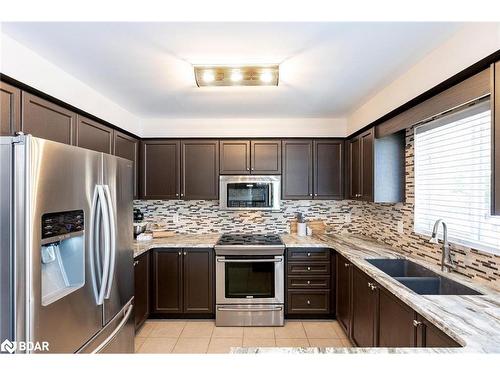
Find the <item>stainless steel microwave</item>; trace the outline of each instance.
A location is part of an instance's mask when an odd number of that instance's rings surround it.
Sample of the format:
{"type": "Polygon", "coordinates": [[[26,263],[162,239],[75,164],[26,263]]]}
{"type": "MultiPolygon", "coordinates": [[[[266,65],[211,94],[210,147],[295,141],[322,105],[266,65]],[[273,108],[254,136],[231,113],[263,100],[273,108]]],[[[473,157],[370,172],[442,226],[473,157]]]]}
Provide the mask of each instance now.
{"type": "Polygon", "coordinates": [[[224,210],[280,210],[281,178],[280,176],[261,175],[259,176],[253,175],[249,175],[231,176],[228,175],[224,176],[220,176],[220,208],[224,210]]]}

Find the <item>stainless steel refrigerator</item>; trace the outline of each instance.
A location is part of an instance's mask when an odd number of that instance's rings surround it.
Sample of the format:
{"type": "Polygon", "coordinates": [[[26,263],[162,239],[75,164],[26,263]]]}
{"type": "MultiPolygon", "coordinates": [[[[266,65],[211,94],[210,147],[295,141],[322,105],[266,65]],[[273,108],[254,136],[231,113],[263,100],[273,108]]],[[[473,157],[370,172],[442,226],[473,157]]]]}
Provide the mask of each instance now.
{"type": "Polygon", "coordinates": [[[6,339],[13,343],[3,348],[15,348],[15,352],[41,352],[48,347],[50,353],[90,353],[95,352],[130,353],[134,352],[132,216],[133,182],[133,162],[118,157],[24,135],[12,137],[0,137],[0,231],[0,280],[1,296],[0,313],[1,343],[6,339]]]}

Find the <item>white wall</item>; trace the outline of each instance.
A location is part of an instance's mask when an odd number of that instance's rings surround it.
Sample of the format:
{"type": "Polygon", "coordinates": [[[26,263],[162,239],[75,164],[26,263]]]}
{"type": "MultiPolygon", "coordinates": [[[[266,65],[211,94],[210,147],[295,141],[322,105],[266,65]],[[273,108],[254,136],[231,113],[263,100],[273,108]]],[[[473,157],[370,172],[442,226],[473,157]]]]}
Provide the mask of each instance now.
{"type": "Polygon", "coordinates": [[[140,134],[140,119],[76,78],[40,56],[8,36],[0,32],[0,72],[65,102],[135,134],[140,134]]]}
{"type": "Polygon", "coordinates": [[[174,137],[341,137],[345,136],[347,129],[347,123],[345,119],[325,118],[296,118],[274,119],[243,119],[239,118],[233,119],[163,119],[146,119],[142,121],[142,134],[146,137],[159,137],[167,135],[174,137]]]}
{"type": "Polygon", "coordinates": [[[386,87],[377,93],[348,116],[348,133],[350,134],[363,127],[419,95],[491,54],[500,49],[500,23],[474,23],[463,28],[443,44],[436,48],[420,61],[386,87]]]}

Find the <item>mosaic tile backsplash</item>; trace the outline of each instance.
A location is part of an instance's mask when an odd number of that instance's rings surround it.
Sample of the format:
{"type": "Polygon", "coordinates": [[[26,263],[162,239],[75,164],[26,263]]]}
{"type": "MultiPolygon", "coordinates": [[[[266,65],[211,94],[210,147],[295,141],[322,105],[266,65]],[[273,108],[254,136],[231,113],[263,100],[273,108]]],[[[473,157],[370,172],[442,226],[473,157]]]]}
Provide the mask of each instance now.
{"type": "MultiPolygon", "coordinates": [[[[391,246],[403,253],[416,256],[439,266],[441,257],[441,246],[428,243],[428,237],[418,235],[413,232],[414,188],[413,149],[413,128],[406,130],[406,203],[386,204],[360,202],[347,200],[339,201],[282,201],[282,208],[280,212],[223,211],[219,210],[218,201],[190,201],[172,200],[168,201],[154,200],[134,202],[134,207],[142,210],[147,222],[161,222],[170,230],[180,233],[229,233],[233,232],[256,233],[288,233],[290,229],[290,221],[295,218],[297,212],[302,212],[308,220],[321,219],[326,223],[326,233],[358,233],[374,238],[391,246]],[[398,233],[398,224],[403,221],[403,233],[398,233]],[[174,214],[178,214],[178,222],[173,221],[174,214]]],[[[458,265],[458,272],[479,282],[485,283],[494,288],[500,290],[500,256],[467,247],[452,244],[451,248],[454,260],[458,265]]]]}

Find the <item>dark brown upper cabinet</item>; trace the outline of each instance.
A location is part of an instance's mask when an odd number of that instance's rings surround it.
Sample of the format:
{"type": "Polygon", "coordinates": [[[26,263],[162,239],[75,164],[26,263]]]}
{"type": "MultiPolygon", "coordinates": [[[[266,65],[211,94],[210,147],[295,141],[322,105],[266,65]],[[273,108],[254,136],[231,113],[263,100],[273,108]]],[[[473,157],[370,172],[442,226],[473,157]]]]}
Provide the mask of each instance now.
{"type": "Polygon", "coordinates": [[[184,140],[181,144],[181,198],[186,199],[214,200],[218,199],[219,181],[219,140],[184,140]]]}
{"type": "Polygon", "coordinates": [[[139,156],[139,140],[126,134],[115,130],[114,133],[114,145],[113,147],[115,155],[132,161],[134,162],[134,198],[138,198],[139,194],[138,178],[139,156]]]}
{"type": "Polygon", "coordinates": [[[281,174],[281,140],[251,140],[251,174],[261,174],[265,175],[274,174],[281,174]]]}
{"type": "Polygon", "coordinates": [[[58,142],[69,144],[76,144],[76,123],[77,115],[73,112],[26,92],[22,92],[22,107],[21,130],[26,134],[30,134],[34,136],[58,142]]]}
{"type": "Polygon", "coordinates": [[[282,199],[311,199],[313,196],[313,140],[283,140],[282,163],[283,161],[282,190],[282,199]]]}
{"type": "Polygon", "coordinates": [[[152,283],[153,287],[152,314],[160,315],[175,314],[212,314],[214,310],[214,266],[213,249],[209,248],[177,249],[158,248],[153,250],[153,274],[152,283]]]}
{"type": "Polygon", "coordinates": [[[344,195],[344,181],[343,177],[344,165],[344,144],[343,140],[329,139],[324,139],[320,140],[284,140],[282,156],[283,164],[282,189],[282,199],[343,199],[344,195]]]}
{"type": "Polygon", "coordinates": [[[492,124],[492,143],[493,147],[492,152],[492,215],[500,215],[500,62],[497,62],[491,66],[491,102],[492,124]]]}
{"type": "Polygon", "coordinates": [[[180,141],[170,140],[146,140],[140,142],[141,147],[140,164],[141,162],[140,175],[140,196],[144,199],[180,199],[180,141]]]}
{"type": "Polygon", "coordinates": [[[0,82],[0,135],[13,135],[20,130],[21,92],[18,88],[14,87],[3,82],[0,82]]]}
{"type": "Polygon", "coordinates": [[[220,174],[232,174],[239,175],[250,174],[250,140],[220,140],[220,174]]]}
{"type": "Polygon", "coordinates": [[[281,140],[220,140],[220,174],[233,174],[237,175],[254,174],[261,174],[265,175],[274,174],[281,174],[281,140]]]}
{"type": "Polygon", "coordinates": [[[76,145],[80,147],[104,153],[113,154],[113,129],[82,116],[77,116],[76,139],[76,145]]]}
{"type": "Polygon", "coordinates": [[[353,267],[352,272],[352,315],[351,338],[358,347],[376,347],[377,310],[376,312],[377,304],[378,291],[373,280],[357,268],[353,267]]]}
{"type": "Polygon", "coordinates": [[[314,165],[314,199],[343,199],[344,195],[344,182],[343,178],[344,158],[344,142],[341,140],[315,140],[313,143],[314,157],[313,155],[314,165]]]}
{"type": "Polygon", "coordinates": [[[375,128],[370,129],[348,140],[347,145],[346,171],[347,175],[347,191],[346,198],[374,202],[383,202],[392,203],[404,201],[405,165],[405,131],[391,134],[382,138],[375,138],[375,128]]]}

